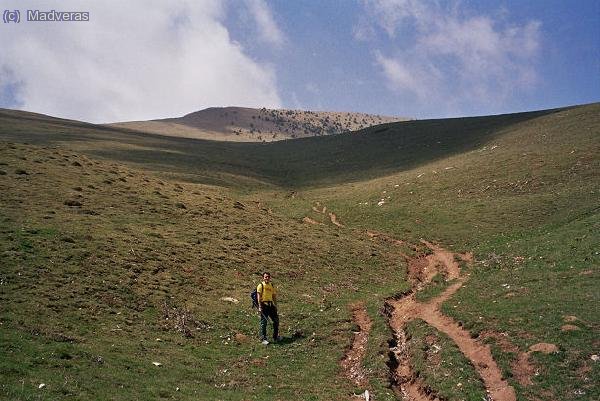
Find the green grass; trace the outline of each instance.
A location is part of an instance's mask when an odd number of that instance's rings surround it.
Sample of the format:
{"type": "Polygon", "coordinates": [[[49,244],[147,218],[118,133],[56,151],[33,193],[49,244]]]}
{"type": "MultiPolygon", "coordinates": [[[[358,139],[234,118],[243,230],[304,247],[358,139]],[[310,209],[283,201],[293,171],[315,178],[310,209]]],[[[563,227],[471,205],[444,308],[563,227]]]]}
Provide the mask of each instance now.
{"type": "MultiPolygon", "coordinates": [[[[367,181],[300,190],[295,198],[271,197],[273,209],[297,218],[313,213],[310,207],[318,201],[340,216],[340,220],[353,229],[376,229],[415,243],[421,238],[436,240],[458,252],[473,251],[477,261],[465,286],[444,307],[444,311],[462,323],[475,335],[484,330],[503,332],[516,341],[523,352],[535,342],[551,342],[565,348],[564,361],[545,367],[543,358],[536,354],[532,357],[543,373],[535,377],[533,385],[524,388],[513,381],[521,398],[532,399],[542,393],[553,399],[571,399],[582,391],[581,399],[593,399],[597,391],[589,384],[598,381],[598,368],[589,359],[597,345],[592,338],[598,335],[599,309],[590,306],[597,304],[598,272],[599,263],[596,244],[600,243],[599,214],[600,172],[600,114],[594,105],[540,117],[517,124],[495,138],[491,144],[410,170],[367,181]],[[563,315],[581,316],[583,329],[576,332],[560,332],[563,315]],[[577,369],[592,369],[577,379],[573,374],[577,369]],[[382,206],[376,204],[382,199],[386,200],[382,206]]],[[[430,299],[443,289],[443,285],[435,283],[425,288],[419,299],[430,299]]],[[[513,361],[516,356],[498,350],[495,359],[513,361]]]]}
{"type": "MultiPolygon", "coordinates": [[[[598,328],[598,310],[594,306],[600,301],[597,289],[599,276],[600,256],[597,249],[597,239],[600,228],[598,212],[592,212],[561,226],[547,226],[535,231],[528,237],[519,236],[506,239],[501,246],[494,242],[482,244],[478,253],[489,256],[479,262],[471,279],[444,308],[444,312],[463,322],[472,333],[488,330],[507,334],[513,343],[523,352],[535,343],[546,342],[558,345],[560,352],[556,355],[545,356],[535,352],[532,356],[535,366],[541,370],[541,374],[533,378],[533,386],[522,388],[523,393],[529,397],[542,390],[553,394],[554,399],[571,400],[577,390],[583,390],[586,395],[580,399],[593,399],[598,397],[598,388],[592,384],[600,381],[600,368],[589,359],[597,348],[598,328]],[[575,331],[562,331],[561,327],[565,324],[565,316],[575,316],[578,320],[573,323],[581,329],[575,331]],[[586,367],[590,371],[583,375],[575,372],[586,367]]],[[[513,361],[517,355],[510,355],[513,361]]]]}
{"type": "Polygon", "coordinates": [[[438,273],[432,278],[430,283],[425,286],[422,290],[417,292],[415,295],[416,300],[420,302],[426,302],[434,298],[439,295],[450,285],[455,281],[453,280],[447,282],[442,274],[438,273]]]}
{"type": "Polygon", "coordinates": [[[0,323],[2,355],[2,399],[54,399],[68,396],[73,399],[247,399],[340,399],[354,391],[352,384],[340,379],[339,362],[351,336],[347,303],[367,299],[378,305],[405,282],[401,259],[386,246],[335,228],[312,226],[271,213],[260,205],[248,201],[240,208],[227,190],[166,180],[121,165],[97,161],[67,150],[1,143],[0,157],[8,167],[25,169],[30,175],[8,174],[0,184],[4,197],[0,206],[1,300],[0,323]],[[258,316],[250,307],[249,292],[265,269],[271,270],[281,293],[280,312],[285,343],[264,348],[258,341],[258,316]],[[179,310],[188,310],[196,322],[187,326],[193,337],[185,337],[174,322],[165,320],[161,307],[166,302],[179,310]],[[239,305],[219,300],[227,295],[240,300],[239,305]],[[65,200],[78,200],[82,206],[67,206],[65,200]],[[310,386],[317,379],[322,386],[310,386]]]}
{"type": "Polygon", "coordinates": [[[430,389],[439,397],[443,399],[477,401],[487,398],[484,385],[478,377],[474,367],[447,335],[438,331],[421,320],[417,319],[407,323],[406,332],[408,340],[406,346],[413,372],[423,380],[425,386],[430,389]]]}
{"type": "MultiPolygon", "coordinates": [[[[486,330],[505,333],[522,353],[535,342],[550,342],[559,346],[559,354],[530,356],[539,371],[531,386],[521,386],[512,378],[511,365],[517,356],[494,345],[493,354],[522,399],[598,399],[598,365],[589,359],[597,350],[599,315],[598,302],[600,158],[600,104],[548,111],[467,119],[415,121],[371,128],[360,133],[266,144],[223,143],[162,137],[13,111],[0,111],[0,139],[0,166],[0,243],[1,353],[2,397],[10,399],[130,399],[136,397],[186,399],[339,399],[359,390],[340,377],[339,359],[352,338],[347,303],[365,299],[374,324],[364,364],[377,399],[393,399],[386,382],[385,349],[390,333],[378,311],[385,298],[407,287],[400,248],[367,238],[364,231],[371,228],[417,244],[420,238],[437,241],[457,252],[474,251],[476,260],[465,285],[442,309],[475,335],[486,330]],[[247,307],[248,293],[264,269],[272,270],[283,295],[280,308],[285,336],[301,331],[304,335],[285,345],[261,348],[256,344],[257,319],[247,307]],[[187,339],[162,317],[161,306],[165,300],[192,313],[203,328],[187,339]],[[317,201],[335,213],[346,228],[332,226],[327,215],[311,210],[317,201]],[[578,331],[560,331],[564,314],[577,316],[578,331]],[[305,215],[325,224],[316,226],[300,223],[305,215]],[[223,295],[239,298],[239,305],[218,301],[223,295]],[[231,341],[237,332],[251,339],[240,344],[231,341]],[[67,206],[64,201],[78,201],[82,206],[67,206]],[[151,362],[158,357],[163,366],[158,369],[151,362]]],[[[440,292],[442,283],[435,283],[418,296],[428,298],[440,292]]],[[[416,327],[412,337],[418,349],[427,328],[416,327]]],[[[448,367],[451,376],[467,373],[448,367]]]]}
{"type": "Polygon", "coordinates": [[[129,163],[170,174],[177,174],[189,181],[232,186],[249,190],[272,187],[299,188],[356,182],[412,169],[446,157],[474,150],[502,135],[513,126],[534,119],[564,111],[564,109],[486,117],[414,121],[380,125],[354,133],[267,143],[236,143],[168,137],[48,117],[40,115],[9,110],[0,111],[0,134],[8,140],[23,141],[44,145],[67,143],[69,147],[99,157],[129,163]]]}

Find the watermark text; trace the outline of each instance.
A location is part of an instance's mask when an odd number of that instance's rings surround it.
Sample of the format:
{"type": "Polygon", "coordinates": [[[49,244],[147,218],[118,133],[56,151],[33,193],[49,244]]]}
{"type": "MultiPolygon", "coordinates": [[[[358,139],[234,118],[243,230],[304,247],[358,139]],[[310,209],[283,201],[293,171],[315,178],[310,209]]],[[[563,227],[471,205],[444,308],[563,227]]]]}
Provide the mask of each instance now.
{"type": "MultiPolygon", "coordinates": [[[[41,10],[28,10],[25,11],[25,21],[30,22],[86,22],[90,20],[90,14],[86,11],[63,11],[51,10],[47,11],[41,10]]],[[[20,23],[22,16],[21,10],[16,9],[14,10],[5,9],[2,15],[4,23],[20,23]]]]}

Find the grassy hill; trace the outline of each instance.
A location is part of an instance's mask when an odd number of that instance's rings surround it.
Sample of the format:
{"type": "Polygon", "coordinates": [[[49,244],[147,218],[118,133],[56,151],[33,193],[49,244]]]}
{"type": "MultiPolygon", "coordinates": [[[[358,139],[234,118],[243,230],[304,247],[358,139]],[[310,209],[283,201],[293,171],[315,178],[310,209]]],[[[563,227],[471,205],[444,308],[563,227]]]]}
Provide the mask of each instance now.
{"type": "Polygon", "coordinates": [[[260,109],[236,107],[221,107],[207,109],[188,114],[182,117],[147,121],[138,121],[114,123],[108,126],[124,128],[170,136],[190,138],[242,142],[268,142],[288,139],[336,134],[353,131],[384,123],[406,120],[406,118],[401,118],[367,114],[363,113],[311,111],[282,109],[260,109]]]}
{"type": "MultiPolygon", "coordinates": [[[[449,130],[445,136],[438,136],[431,130],[421,131],[425,138],[412,154],[401,156],[409,159],[398,171],[374,179],[300,190],[292,200],[278,196],[272,204],[275,209],[290,216],[306,216],[317,221],[326,221],[326,216],[312,208],[314,204],[325,205],[348,227],[379,230],[398,238],[416,241],[421,238],[436,240],[457,250],[474,252],[476,262],[469,279],[452,299],[443,305],[443,311],[467,328],[473,336],[491,344],[496,360],[500,361],[504,373],[523,399],[563,400],[598,399],[600,370],[593,358],[599,352],[600,316],[599,302],[600,269],[600,106],[596,104],[534,115],[488,131],[482,131],[463,145],[460,140],[471,131],[465,128],[449,130]],[[558,346],[558,352],[547,355],[534,352],[528,380],[519,375],[519,366],[530,347],[539,343],[549,343],[558,346]],[[449,141],[456,147],[462,146],[460,153],[433,149],[449,141]],[[428,162],[418,162],[422,146],[431,149],[428,162]]],[[[379,164],[386,156],[371,159],[379,164]]],[[[349,166],[346,158],[341,165],[349,166]]],[[[440,388],[448,384],[441,380],[440,388]]]]}
{"type": "MultiPolygon", "coordinates": [[[[9,399],[33,399],[41,394],[68,395],[77,399],[129,399],[140,391],[145,398],[202,399],[340,399],[358,390],[341,378],[338,362],[352,339],[349,303],[364,301],[374,322],[364,363],[377,399],[395,399],[386,387],[389,330],[380,312],[385,298],[407,290],[406,261],[393,244],[371,239],[364,231],[376,230],[416,245],[421,238],[437,241],[456,251],[476,254],[467,282],[441,309],[482,342],[491,345],[494,357],[521,400],[597,400],[600,368],[592,356],[600,354],[598,297],[600,257],[600,103],[562,109],[487,117],[401,122],[374,127],[355,133],[268,143],[235,143],[168,137],[8,110],[0,111],[0,169],[2,234],[2,346],[5,357],[0,368],[8,379],[1,389],[9,399]],[[265,267],[273,271],[286,296],[281,306],[288,344],[265,350],[255,343],[256,319],[244,304],[250,284],[265,267]],[[528,350],[537,343],[556,344],[558,351],[548,354],[528,350]],[[528,354],[531,370],[525,381],[517,365],[528,354]],[[342,226],[334,225],[322,206],[335,213],[342,226]],[[187,312],[193,317],[187,329],[178,323],[187,312]],[[239,305],[218,300],[228,295],[241,300],[239,305]],[[109,382],[123,385],[107,392],[109,382]],[[302,224],[305,216],[320,224],[302,224]],[[46,382],[46,394],[36,387],[46,382]],[[140,376],[143,386],[131,384],[140,376]]],[[[453,377],[473,375],[451,363],[440,377],[426,365],[420,372],[436,394],[449,394],[449,399],[481,399],[465,390],[458,392],[453,377]]],[[[420,323],[410,327],[410,349],[418,367],[424,363],[418,349],[427,350],[426,338],[439,335],[420,323]]],[[[429,288],[427,294],[445,286],[442,279],[429,288]]]]}
{"type": "MultiPolygon", "coordinates": [[[[0,146],[0,189],[3,195],[0,207],[1,298],[0,337],[2,382],[0,392],[2,400],[52,399],[248,399],[339,399],[353,390],[351,384],[338,379],[338,363],[352,334],[346,303],[355,298],[370,298],[371,308],[378,309],[385,296],[404,285],[400,259],[383,244],[375,244],[365,238],[326,227],[315,227],[274,214],[261,203],[235,201],[225,189],[167,180],[119,164],[96,160],[62,147],[43,147],[2,142],[0,146]],[[268,349],[257,342],[258,322],[248,294],[264,269],[272,271],[282,294],[280,306],[285,343],[268,349]],[[312,380],[320,380],[324,387],[307,386],[312,380]]],[[[385,381],[385,364],[379,379],[385,381]]]]}
{"type": "MultiPolygon", "coordinates": [[[[441,158],[475,149],[506,133],[520,129],[519,123],[562,112],[558,109],[553,110],[486,117],[414,121],[382,125],[357,132],[316,138],[308,138],[264,144],[260,143],[238,143],[170,137],[59,119],[17,111],[0,111],[0,133],[7,139],[25,141],[36,144],[49,144],[68,143],[69,147],[96,156],[133,164],[155,171],[177,174],[188,180],[239,188],[245,186],[252,190],[260,186],[294,188],[334,185],[380,177],[419,166],[441,158]]],[[[599,106],[593,105],[585,108],[587,114],[594,114],[599,106]]]]}

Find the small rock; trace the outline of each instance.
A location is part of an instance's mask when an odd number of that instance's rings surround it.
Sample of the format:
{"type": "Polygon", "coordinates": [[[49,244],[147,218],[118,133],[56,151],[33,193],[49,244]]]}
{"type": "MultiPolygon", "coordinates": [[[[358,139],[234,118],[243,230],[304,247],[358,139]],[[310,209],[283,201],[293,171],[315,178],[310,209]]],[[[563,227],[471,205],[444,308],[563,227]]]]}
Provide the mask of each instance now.
{"type": "Polygon", "coordinates": [[[79,163],[80,162],[75,161],[71,163],[72,166],[81,167],[83,166],[79,163]]]}
{"type": "Polygon", "coordinates": [[[578,320],[576,316],[570,315],[566,315],[568,316],[564,316],[563,320],[567,323],[571,323],[576,321],[578,320]]]}
{"type": "Polygon", "coordinates": [[[592,356],[590,357],[592,361],[597,362],[600,360],[600,356],[599,356],[595,354],[594,355],[590,355],[592,356]]]}
{"type": "Polygon", "coordinates": [[[47,386],[46,385],[45,383],[41,383],[40,385],[39,383],[38,389],[41,389],[47,386]]]}
{"type": "Polygon", "coordinates": [[[175,204],[176,207],[182,209],[187,209],[187,207],[185,206],[186,205],[180,202],[179,202],[175,204]]]}
{"type": "Polygon", "coordinates": [[[240,301],[236,299],[231,297],[223,297],[219,299],[227,302],[233,302],[231,303],[238,304],[239,302],[240,301]]]}
{"type": "Polygon", "coordinates": [[[573,331],[580,330],[580,328],[578,326],[570,324],[566,324],[561,327],[561,331],[573,331]]]}
{"type": "Polygon", "coordinates": [[[29,174],[26,170],[20,169],[18,169],[14,172],[18,175],[29,175],[29,174]]]}
{"type": "Polygon", "coordinates": [[[152,364],[158,367],[162,366],[162,363],[158,362],[152,362],[152,364]]]}
{"type": "Polygon", "coordinates": [[[5,171],[1,170],[0,171],[0,175],[6,175],[7,173],[5,171]]]}

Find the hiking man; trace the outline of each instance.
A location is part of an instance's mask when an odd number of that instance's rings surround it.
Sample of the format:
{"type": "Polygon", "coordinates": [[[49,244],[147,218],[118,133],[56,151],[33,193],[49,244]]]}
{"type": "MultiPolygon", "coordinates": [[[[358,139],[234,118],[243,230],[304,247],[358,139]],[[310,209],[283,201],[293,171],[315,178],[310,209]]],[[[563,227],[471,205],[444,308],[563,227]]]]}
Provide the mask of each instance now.
{"type": "Polygon", "coordinates": [[[271,283],[271,276],[269,272],[263,272],[263,280],[257,287],[258,308],[260,316],[260,334],[262,345],[269,345],[267,338],[266,330],[269,317],[273,323],[273,340],[276,342],[281,340],[278,334],[279,328],[279,321],[276,304],[277,298],[276,299],[277,293],[275,288],[271,283]]]}

